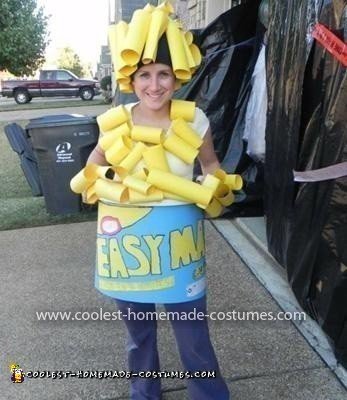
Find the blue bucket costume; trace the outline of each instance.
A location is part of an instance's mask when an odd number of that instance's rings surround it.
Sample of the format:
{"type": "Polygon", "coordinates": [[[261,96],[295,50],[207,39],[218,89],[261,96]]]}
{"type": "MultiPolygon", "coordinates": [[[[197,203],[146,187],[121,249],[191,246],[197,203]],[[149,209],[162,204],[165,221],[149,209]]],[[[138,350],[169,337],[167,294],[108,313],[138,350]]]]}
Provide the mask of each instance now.
{"type": "Polygon", "coordinates": [[[144,207],[146,214],[139,220],[125,228],[121,228],[117,216],[122,213],[124,206],[114,206],[101,203],[99,207],[98,252],[95,282],[96,288],[104,294],[118,299],[143,303],[178,303],[195,300],[205,295],[206,280],[205,275],[205,248],[202,211],[194,205],[187,205],[144,207]]]}

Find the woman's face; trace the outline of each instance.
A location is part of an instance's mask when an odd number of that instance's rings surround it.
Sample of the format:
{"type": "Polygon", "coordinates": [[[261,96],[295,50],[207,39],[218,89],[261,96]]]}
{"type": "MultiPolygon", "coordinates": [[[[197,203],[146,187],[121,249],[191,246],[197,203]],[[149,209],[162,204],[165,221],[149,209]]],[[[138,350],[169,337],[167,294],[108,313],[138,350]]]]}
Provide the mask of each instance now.
{"type": "Polygon", "coordinates": [[[158,63],[154,63],[152,64],[144,65],[134,74],[134,78],[132,83],[134,91],[140,101],[140,103],[148,109],[154,111],[158,111],[168,106],[173,94],[175,87],[175,77],[171,67],[167,65],[158,63]]]}

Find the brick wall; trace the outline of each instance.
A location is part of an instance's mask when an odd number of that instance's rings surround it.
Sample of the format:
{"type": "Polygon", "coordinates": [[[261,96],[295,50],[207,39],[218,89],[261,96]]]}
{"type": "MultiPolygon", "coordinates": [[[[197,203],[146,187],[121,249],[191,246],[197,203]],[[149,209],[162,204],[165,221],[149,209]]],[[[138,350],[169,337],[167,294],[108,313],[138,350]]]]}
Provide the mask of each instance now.
{"type": "Polygon", "coordinates": [[[159,2],[156,0],[119,0],[121,3],[121,10],[122,16],[121,14],[121,19],[127,22],[129,22],[133,13],[133,11],[139,8],[142,8],[148,3],[152,4],[156,6],[159,2]]]}
{"type": "Polygon", "coordinates": [[[175,6],[176,12],[183,25],[185,29],[201,28],[206,25],[206,0],[177,0],[175,6]]]}

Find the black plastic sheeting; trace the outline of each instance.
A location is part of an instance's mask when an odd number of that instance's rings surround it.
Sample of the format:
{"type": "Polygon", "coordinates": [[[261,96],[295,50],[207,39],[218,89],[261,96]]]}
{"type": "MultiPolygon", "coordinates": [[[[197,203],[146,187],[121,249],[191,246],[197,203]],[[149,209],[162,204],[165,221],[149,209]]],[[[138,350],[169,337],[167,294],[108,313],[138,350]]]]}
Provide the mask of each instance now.
{"type": "Polygon", "coordinates": [[[201,31],[195,31],[195,40],[203,55],[203,62],[193,80],[176,93],[175,97],[196,101],[197,105],[206,113],[209,118],[214,138],[215,149],[221,161],[224,157],[232,134],[236,106],[246,71],[249,65],[253,52],[259,1],[250,1],[229,10],[220,16],[201,31]]]}
{"type": "Polygon", "coordinates": [[[205,112],[210,121],[216,153],[224,169],[228,172],[242,175],[244,182],[243,192],[237,197],[237,201],[231,205],[223,216],[248,216],[263,215],[263,165],[256,162],[246,154],[246,143],[242,140],[243,132],[243,123],[248,99],[251,89],[250,81],[261,45],[265,29],[257,21],[260,1],[247,1],[242,4],[231,9],[221,15],[205,28],[194,32],[195,41],[199,46],[203,55],[203,62],[194,79],[177,92],[174,97],[195,101],[200,108],[205,112]]]}
{"type": "Polygon", "coordinates": [[[347,363],[347,177],[314,183],[294,183],[293,170],[303,171],[327,167],[347,160],[347,93],[346,70],[338,61],[319,44],[310,40],[312,28],[316,22],[322,23],[344,41],[347,36],[347,14],[346,1],[341,0],[327,1],[303,1],[289,0],[285,2],[271,2],[269,33],[269,44],[267,58],[268,110],[266,137],[265,186],[265,210],[267,218],[267,231],[269,250],[282,265],[286,267],[289,281],[300,304],[322,327],[333,345],[337,359],[346,367],[347,363]]]}

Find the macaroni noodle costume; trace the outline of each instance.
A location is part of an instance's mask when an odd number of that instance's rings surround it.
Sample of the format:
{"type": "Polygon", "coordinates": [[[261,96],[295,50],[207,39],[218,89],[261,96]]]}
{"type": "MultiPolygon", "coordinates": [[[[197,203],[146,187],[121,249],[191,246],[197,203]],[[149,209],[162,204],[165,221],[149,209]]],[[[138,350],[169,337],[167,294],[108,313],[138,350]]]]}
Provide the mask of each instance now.
{"type": "MultiPolygon", "coordinates": [[[[169,90],[163,83],[161,91],[170,94],[164,104],[171,121],[169,129],[133,123],[133,109],[141,102],[116,106],[96,118],[100,129],[99,146],[109,167],[90,163],[71,180],[71,189],[76,193],[83,193],[88,204],[98,203],[97,248],[95,283],[97,289],[106,295],[115,298],[128,330],[128,355],[129,369],[134,372],[160,370],[156,337],[156,320],[137,321],[124,317],[128,311],[135,313],[155,312],[155,303],[163,303],[167,311],[181,313],[197,312],[206,315],[206,285],[205,242],[203,226],[204,211],[211,217],[217,217],[224,208],[234,201],[233,190],[242,189],[242,178],[237,175],[230,175],[219,169],[212,174],[207,174],[200,183],[193,182],[193,167],[209,127],[209,120],[193,101],[171,100],[172,90],[189,81],[201,62],[200,51],[194,43],[192,34],[183,30],[180,24],[169,16],[173,11],[172,6],[166,1],[157,7],[149,5],[135,12],[129,25],[123,21],[109,27],[109,40],[115,79],[121,91],[128,93],[133,91],[132,77],[137,70],[152,63],[169,65],[176,79],[176,84],[170,71],[169,90]]],[[[203,320],[171,320],[182,363],[187,371],[213,370],[217,375],[211,379],[189,379],[187,385],[191,400],[229,400],[229,391],[220,373],[218,363],[209,336],[207,321],[203,320]]],[[[132,377],[131,382],[131,400],[161,400],[160,379],[132,377]]],[[[161,114],[156,111],[151,114],[156,118],[161,114]]]]}
{"type": "Polygon", "coordinates": [[[99,143],[105,154],[107,161],[113,166],[109,168],[90,164],[72,179],[71,186],[76,193],[87,191],[87,201],[92,202],[99,200],[96,282],[96,287],[106,295],[120,299],[142,302],[176,303],[193,300],[203,296],[206,290],[205,273],[205,247],[202,223],[203,217],[202,208],[213,217],[219,214],[223,206],[233,203],[232,189],[240,189],[242,181],[238,175],[228,175],[220,169],[213,175],[207,175],[201,184],[192,182],[193,164],[209,125],[206,115],[192,102],[172,99],[170,113],[174,118],[168,131],[153,127],[134,125],[131,116],[131,109],[136,103],[116,107],[99,116],[97,120],[102,133],[99,143]]]}

